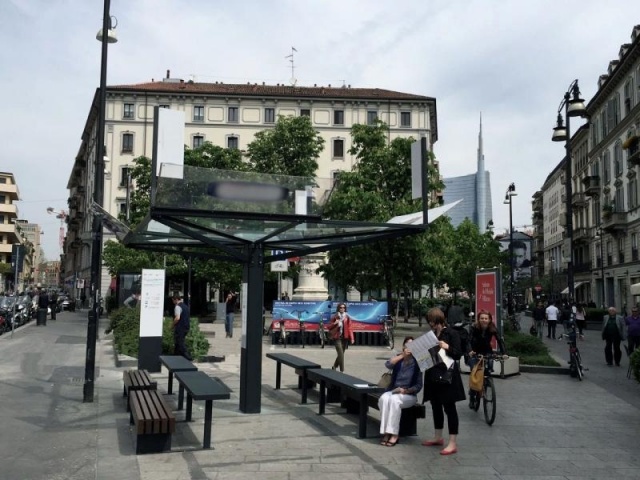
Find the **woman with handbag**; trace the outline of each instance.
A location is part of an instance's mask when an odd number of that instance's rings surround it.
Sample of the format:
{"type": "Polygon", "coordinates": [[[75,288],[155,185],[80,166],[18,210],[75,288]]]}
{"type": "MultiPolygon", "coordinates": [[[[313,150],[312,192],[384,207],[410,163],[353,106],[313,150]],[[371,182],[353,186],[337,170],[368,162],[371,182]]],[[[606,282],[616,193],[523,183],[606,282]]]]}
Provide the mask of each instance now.
{"type": "Polygon", "coordinates": [[[431,401],[435,433],[433,438],[421,442],[425,446],[444,446],[443,430],[445,413],[447,417],[449,439],[446,447],[440,451],[440,455],[451,455],[457,452],[456,438],[459,430],[459,421],[456,406],[456,402],[465,400],[465,393],[458,365],[458,361],[462,355],[460,339],[457,333],[452,329],[447,328],[444,313],[438,308],[432,308],[427,313],[427,320],[433,332],[439,340],[439,348],[444,351],[447,356],[455,362],[449,370],[443,362],[425,371],[423,403],[431,401]]]}
{"type": "Polygon", "coordinates": [[[378,403],[380,414],[380,432],[383,436],[381,445],[392,447],[399,442],[399,432],[401,409],[412,407],[417,403],[417,395],[423,386],[422,376],[417,362],[412,355],[410,348],[413,337],[409,336],[404,339],[402,352],[385,362],[385,368],[392,370],[390,384],[380,397],[378,403]]]}
{"type": "Polygon", "coordinates": [[[351,319],[346,312],[346,304],[340,303],[337,307],[336,313],[331,318],[328,326],[328,330],[332,339],[334,340],[337,356],[332,367],[334,369],[339,368],[341,372],[344,372],[344,353],[348,347],[349,343],[354,344],[355,340],[351,325],[351,319]]]}
{"type": "MultiPolygon", "coordinates": [[[[491,313],[485,310],[481,310],[478,314],[477,321],[471,326],[470,343],[470,355],[469,366],[471,370],[478,361],[478,355],[485,356],[490,356],[493,352],[492,340],[495,339],[498,350],[501,355],[506,355],[506,349],[503,339],[499,336],[498,331],[493,321],[491,313]]],[[[470,388],[469,393],[469,408],[474,408],[475,400],[474,396],[478,394],[470,388]]],[[[493,371],[493,360],[488,360],[485,365],[488,371],[493,371]]]]}

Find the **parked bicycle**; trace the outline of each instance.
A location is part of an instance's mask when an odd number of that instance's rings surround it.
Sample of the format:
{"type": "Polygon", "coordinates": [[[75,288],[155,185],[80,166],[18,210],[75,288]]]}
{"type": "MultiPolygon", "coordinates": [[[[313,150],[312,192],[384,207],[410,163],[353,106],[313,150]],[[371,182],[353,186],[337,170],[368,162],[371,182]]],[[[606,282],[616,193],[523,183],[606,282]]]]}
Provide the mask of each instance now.
{"type": "Polygon", "coordinates": [[[497,360],[502,363],[509,357],[496,354],[494,354],[487,356],[477,355],[478,360],[484,358],[485,362],[484,373],[484,379],[482,392],[475,392],[475,394],[470,405],[473,410],[477,412],[482,401],[483,406],[484,416],[486,423],[491,426],[495,420],[497,407],[496,400],[496,395],[495,388],[492,376],[493,370],[493,362],[497,360]]]}
{"type": "Polygon", "coordinates": [[[559,339],[567,338],[567,343],[569,346],[569,369],[571,377],[576,377],[580,381],[582,381],[584,375],[584,371],[586,370],[582,364],[580,352],[577,346],[577,331],[575,321],[568,321],[566,328],[567,332],[560,335],[559,339]]]}
{"type": "Polygon", "coordinates": [[[520,323],[519,318],[518,316],[514,314],[515,315],[508,315],[508,321],[511,328],[514,332],[519,332],[521,331],[521,327],[520,323]]]}
{"type": "Polygon", "coordinates": [[[305,348],[306,332],[305,323],[305,319],[303,319],[304,314],[309,312],[305,310],[293,310],[293,313],[297,314],[299,325],[299,342],[302,348],[305,348]]]}
{"type": "Polygon", "coordinates": [[[320,312],[315,312],[315,313],[320,315],[319,320],[318,332],[318,336],[320,343],[321,348],[324,349],[325,345],[327,341],[327,333],[324,326],[324,319],[326,313],[322,311],[318,311],[320,312]]]}
{"type": "Polygon", "coordinates": [[[382,324],[382,332],[384,340],[387,345],[389,349],[393,349],[394,345],[394,322],[393,318],[389,315],[382,315],[378,317],[378,319],[380,324],[382,324]]]}

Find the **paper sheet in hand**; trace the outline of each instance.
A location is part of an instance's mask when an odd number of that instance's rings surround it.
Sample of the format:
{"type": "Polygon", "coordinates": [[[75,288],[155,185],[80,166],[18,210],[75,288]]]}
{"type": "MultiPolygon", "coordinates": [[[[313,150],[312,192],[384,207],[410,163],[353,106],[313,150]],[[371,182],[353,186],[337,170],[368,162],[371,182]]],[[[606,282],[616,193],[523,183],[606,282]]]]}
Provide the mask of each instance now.
{"type": "Polygon", "coordinates": [[[418,363],[420,370],[423,372],[437,364],[442,363],[442,359],[438,356],[439,346],[439,342],[434,333],[430,331],[413,340],[410,345],[409,349],[411,350],[412,354],[418,363]]]}
{"type": "Polygon", "coordinates": [[[447,369],[451,367],[453,365],[454,361],[452,358],[447,355],[445,350],[441,349],[437,352],[442,362],[446,365],[447,369]]]}

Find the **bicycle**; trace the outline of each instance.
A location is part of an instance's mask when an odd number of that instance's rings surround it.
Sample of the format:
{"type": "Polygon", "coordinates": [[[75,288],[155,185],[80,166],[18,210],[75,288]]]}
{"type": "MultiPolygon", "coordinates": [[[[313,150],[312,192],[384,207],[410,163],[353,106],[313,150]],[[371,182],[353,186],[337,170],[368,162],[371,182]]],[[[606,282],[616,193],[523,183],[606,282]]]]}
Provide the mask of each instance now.
{"type": "Polygon", "coordinates": [[[576,326],[574,321],[569,321],[566,327],[569,333],[564,333],[559,336],[561,340],[564,336],[568,339],[567,343],[569,346],[569,369],[571,377],[577,377],[579,381],[582,381],[584,375],[584,371],[586,370],[582,364],[581,357],[577,344],[577,335],[576,326]]]}
{"type": "Polygon", "coordinates": [[[394,322],[393,318],[389,315],[382,315],[378,317],[378,319],[380,324],[382,324],[382,332],[385,343],[387,344],[389,349],[394,349],[394,322]]]}
{"type": "Polygon", "coordinates": [[[286,350],[287,342],[287,334],[285,326],[285,322],[283,318],[283,314],[281,313],[276,313],[273,317],[277,319],[278,315],[279,317],[279,321],[277,326],[275,327],[279,329],[280,336],[279,334],[280,340],[286,350]]]}
{"type": "Polygon", "coordinates": [[[484,358],[485,360],[483,388],[481,392],[476,392],[470,403],[470,408],[477,412],[479,408],[482,399],[484,416],[486,423],[490,426],[494,423],[497,409],[495,387],[491,374],[494,368],[490,367],[490,362],[497,360],[502,363],[509,357],[501,355],[493,354],[488,356],[476,355],[478,361],[484,358]]]}
{"type": "Polygon", "coordinates": [[[515,332],[519,332],[521,331],[521,327],[519,319],[517,315],[509,315],[508,318],[511,329],[515,332]]]}
{"type": "Polygon", "coordinates": [[[305,321],[306,320],[302,319],[303,314],[308,313],[308,311],[304,310],[293,310],[293,312],[297,314],[299,325],[299,343],[304,350],[305,346],[305,340],[306,336],[305,321]]]}
{"type": "Polygon", "coordinates": [[[315,313],[320,315],[319,322],[318,331],[318,335],[321,347],[323,350],[327,341],[327,334],[324,327],[324,318],[325,312],[319,311],[321,312],[315,312],[315,313]]]}

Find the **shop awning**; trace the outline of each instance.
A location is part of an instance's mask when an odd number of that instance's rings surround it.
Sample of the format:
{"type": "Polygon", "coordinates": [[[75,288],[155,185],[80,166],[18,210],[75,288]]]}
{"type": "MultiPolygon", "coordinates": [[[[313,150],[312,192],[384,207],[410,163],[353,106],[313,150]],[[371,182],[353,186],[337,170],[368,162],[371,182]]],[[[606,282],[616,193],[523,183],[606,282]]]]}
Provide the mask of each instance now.
{"type": "Polygon", "coordinates": [[[636,296],[640,295],[640,283],[635,283],[630,286],[630,292],[632,296],[636,296]]]}
{"type": "MultiPolygon", "coordinates": [[[[574,285],[574,291],[580,286],[586,282],[575,282],[574,285]]],[[[569,292],[569,287],[568,287],[561,291],[561,295],[567,295],[569,292]]]]}

